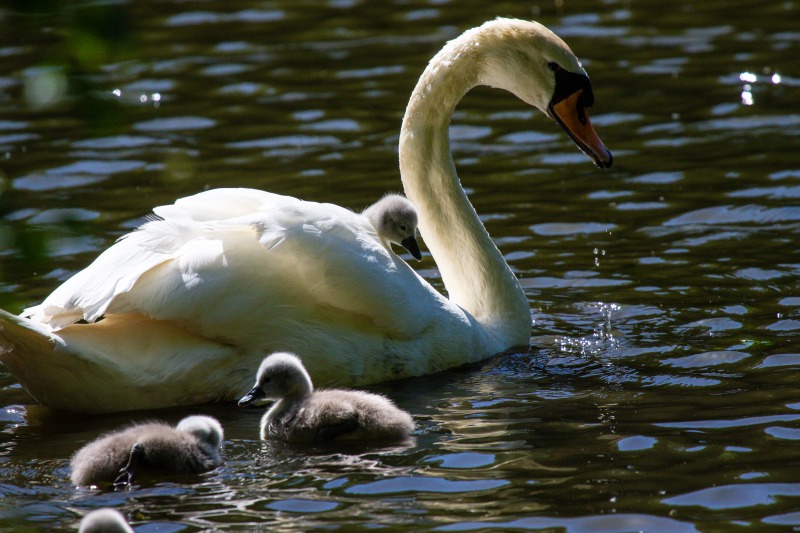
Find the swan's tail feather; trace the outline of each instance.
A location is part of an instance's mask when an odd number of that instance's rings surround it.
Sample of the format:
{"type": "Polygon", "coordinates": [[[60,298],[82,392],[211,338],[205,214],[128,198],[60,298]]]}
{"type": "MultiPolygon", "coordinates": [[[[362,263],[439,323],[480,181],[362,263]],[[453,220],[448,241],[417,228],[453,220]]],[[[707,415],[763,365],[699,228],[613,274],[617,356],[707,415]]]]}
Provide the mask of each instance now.
{"type": "Polygon", "coordinates": [[[38,382],[39,363],[41,359],[49,357],[51,358],[56,348],[56,342],[48,327],[44,325],[23,317],[17,316],[0,309],[0,360],[7,368],[25,387],[28,392],[36,398],[36,394],[25,384],[38,382]]]}
{"type": "Polygon", "coordinates": [[[0,309],[0,360],[10,368],[17,357],[12,354],[23,353],[52,353],[55,347],[55,341],[48,327],[23,317],[17,316],[0,309]]]}
{"type": "Polygon", "coordinates": [[[91,384],[82,383],[76,389],[75,384],[85,381],[85,377],[94,375],[101,384],[106,379],[91,360],[76,356],[67,349],[63,340],[46,325],[35,321],[0,310],[0,360],[19,381],[30,395],[42,404],[57,406],[67,406],[74,405],[76,401],[75,391],[87,390],[91,384]]]}
{"type": "Polygon", "coordinates": [[[203,403],[235,398],[251,381],[251,366],[229,369],[224,363],[238,355],[233,347],[205,338],[165,321],[152,320],[142,315],[112,315],[97,323],[71,325],[56,331],[41,323],[0,310],[0,360],[34,398],[42,404],[63,410],[82,412],[109,412],[203,403]],[[164,388],[163,383],[172,383],[174,387],[164,388]]]}

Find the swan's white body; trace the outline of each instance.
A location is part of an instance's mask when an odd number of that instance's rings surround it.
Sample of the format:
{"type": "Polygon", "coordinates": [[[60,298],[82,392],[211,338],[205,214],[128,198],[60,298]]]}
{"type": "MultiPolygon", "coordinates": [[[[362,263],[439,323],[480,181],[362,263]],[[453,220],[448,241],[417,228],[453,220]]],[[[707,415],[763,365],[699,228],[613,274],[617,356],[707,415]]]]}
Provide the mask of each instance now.
{"type": "Polygon", "coordinates": [[[419,229],[440,270],[450,299],[444,297],[383,245],[374,228],[363,217],[343,208],[249,189],[214,189],[153,209],[162,220],[150,221],[109,248],[95,262],[57,288],[43,303],[24,312],[21,318],[0,312],[0,359],[37,400],[52,407],[80,411],[114,411],[234,399],[250,382],[252,370],[269,352],[284,351],[302,352],[305,365],[316,383],[323,386],[348,386],[430,373],[479,360],[530,341],[530,309],[519,283],[487,233],[460,184],[450,154],[447,129],[455,105],[469,89],[480,83],[505,88],[544,111],[556,88],[547,61],[558,61],[565,69],[586,76],[575,57],[561,40],[538,23],[497,19],[450,42],[431,62],[411,95],[400,137],[400,167],[406,195],[419,209],[419,229]]]}

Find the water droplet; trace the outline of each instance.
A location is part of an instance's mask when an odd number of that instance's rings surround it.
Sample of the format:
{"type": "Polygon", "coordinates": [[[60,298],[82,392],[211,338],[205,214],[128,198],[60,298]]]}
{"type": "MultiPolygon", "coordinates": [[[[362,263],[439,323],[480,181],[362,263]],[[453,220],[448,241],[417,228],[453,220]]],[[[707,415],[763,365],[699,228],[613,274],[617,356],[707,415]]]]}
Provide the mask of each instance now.
{"type": "Polygon", "coordinates": [[[739,77],[740,80],[744,82],[748,82],[752,83],[756,82],[757,78],[756,74],[748,72],[742,72],[739,77]]]}

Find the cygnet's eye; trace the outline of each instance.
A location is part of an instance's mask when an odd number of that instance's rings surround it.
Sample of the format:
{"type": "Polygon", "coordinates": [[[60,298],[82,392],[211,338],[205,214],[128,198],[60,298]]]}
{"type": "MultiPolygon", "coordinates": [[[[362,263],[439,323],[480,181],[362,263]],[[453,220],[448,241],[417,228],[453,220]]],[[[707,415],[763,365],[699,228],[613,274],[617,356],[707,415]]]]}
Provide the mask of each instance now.
{"type": "Polygon", "coordinates": [[[556,72],[562,69],[558,63],[554,62],[548,62],[548,68],[552,71],[556,72]]]}
{"type": "Polygon", "coordinates": [[[269,383],[271,380],[271,378],[267,377],[266,377],[261,381],[264,383],[269,383]]]}
{"type": "Polygon", "coordinates": [[[402,231],[406,231],[407,229],[406,225],[401,225],[400,227],[402,231]]]}

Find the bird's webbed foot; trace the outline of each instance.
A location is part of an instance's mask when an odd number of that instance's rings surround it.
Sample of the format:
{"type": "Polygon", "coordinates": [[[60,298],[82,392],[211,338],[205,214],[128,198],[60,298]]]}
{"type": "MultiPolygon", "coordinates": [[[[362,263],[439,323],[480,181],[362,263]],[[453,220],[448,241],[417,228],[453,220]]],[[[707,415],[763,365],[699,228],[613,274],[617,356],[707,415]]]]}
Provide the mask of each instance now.
{"type": "Polygon", "coordinates": [[[128,463],[119,471],[119,475],[114,480],[113,485],[115,490],[124,490],[130,488],[137,475],[137,472],[145,453],[145,449],[143,445],[139,443],[135,443],[132,447],[130,453],[128,463]]]}

